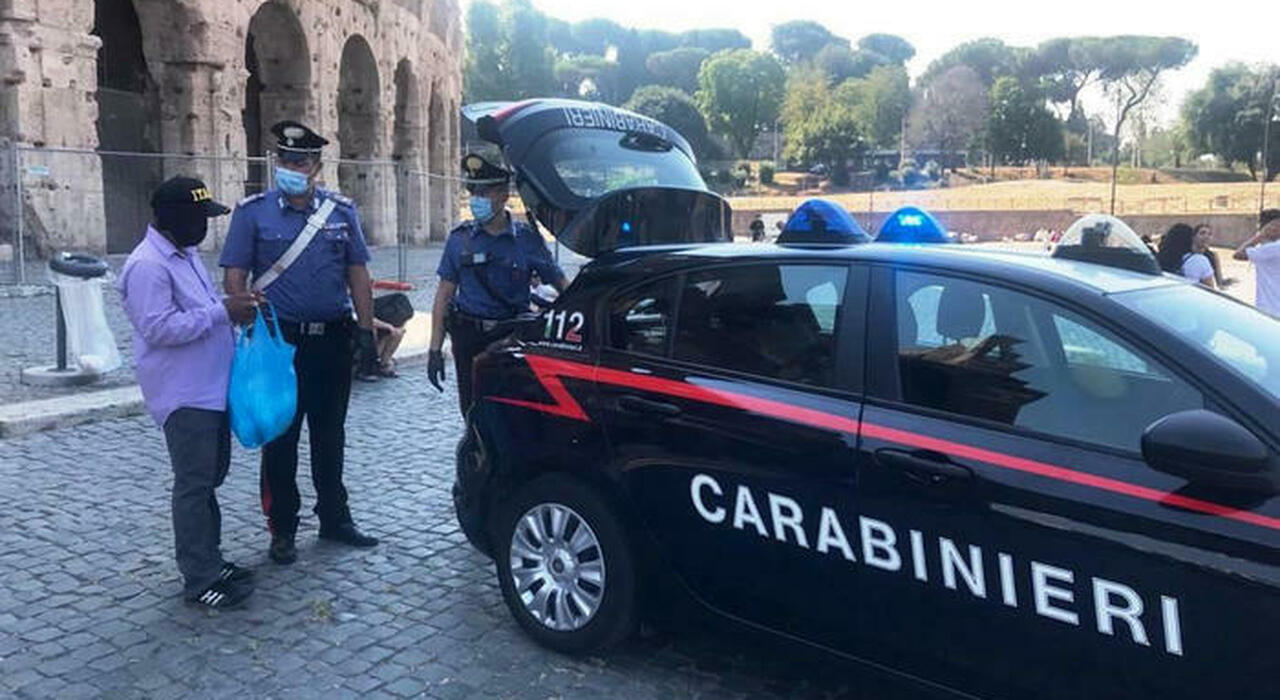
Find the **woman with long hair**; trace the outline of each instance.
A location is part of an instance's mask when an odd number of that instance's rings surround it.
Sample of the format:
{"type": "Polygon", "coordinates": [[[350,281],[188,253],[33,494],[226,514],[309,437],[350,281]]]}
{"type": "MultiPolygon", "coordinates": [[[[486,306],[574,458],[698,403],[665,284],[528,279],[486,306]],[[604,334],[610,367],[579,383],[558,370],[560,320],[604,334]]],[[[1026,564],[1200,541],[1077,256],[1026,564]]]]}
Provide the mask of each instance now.
{"type": "MultiPolygon", "coordinates": [[[[1195,229],[1184,223],[1176,223],[1160,239],[1157,259],[1162,269],[1167,272],[1180,275],[1198,282],[1209,288],[1216,288],[1214,269],[1208,257],[1202,252],[1197,252],[1197,235],[1195,229]]],[[[1201,243],[1200,248],[1206,247],[1201,243]]]]}
{"type": "Polygon", "coordinates": [[[1213,228],[1207,223],[1200,223],[1195,228],[1195,235],[1193,239],[1193,252],[1203,253],[1209,260],[1213,269],[1217,288],[1222,289],[1235,284],[1238,280],[1223,276],[1220,260],[1217,255],[1210,246],[1213,238],[1213,228]]]}

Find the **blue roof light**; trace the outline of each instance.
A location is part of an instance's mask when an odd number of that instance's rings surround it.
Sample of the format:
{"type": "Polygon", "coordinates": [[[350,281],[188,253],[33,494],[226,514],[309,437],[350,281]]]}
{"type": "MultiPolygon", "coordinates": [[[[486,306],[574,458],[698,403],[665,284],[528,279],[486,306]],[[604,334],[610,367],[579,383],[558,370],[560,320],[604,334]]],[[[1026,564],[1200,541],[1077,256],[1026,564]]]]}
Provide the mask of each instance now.
{"type": "Polygon", "coordinates": [[[790,216],[777,240],[778,244],[856,244],[870,241],[870,237],[844,208],[835,202],[816,198],[807,200],[798,207],[790,216]]]}
{"type": "Polygon", "coordinates": [[[946,230],[938,220],[925,210],[912,206],[908,206],[899,209],[885,219],[876,239],[879,242],[912,243],[945,243],[952,242],[946,230]]]}

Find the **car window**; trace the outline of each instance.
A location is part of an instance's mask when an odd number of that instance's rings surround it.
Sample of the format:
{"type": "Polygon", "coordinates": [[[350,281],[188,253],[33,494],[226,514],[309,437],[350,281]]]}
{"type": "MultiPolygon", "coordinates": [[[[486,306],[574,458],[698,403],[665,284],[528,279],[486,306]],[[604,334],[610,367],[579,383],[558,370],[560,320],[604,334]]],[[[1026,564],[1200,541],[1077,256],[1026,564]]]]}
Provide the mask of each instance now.
{"type": "Polygon", "coordinates": [[[676,285],[676,278],[666,278],[630,291],[615,299],[611,305],[610,318],[610,345],[615,349],[644,354],[662,356],[666,355],[671,331],[676,285]]]}
{"type": "Polygon", "coordinates": [[[1054,314],[1053,319],[1067,365],[1100,367],[1147,374],[1148,369],[1146,364],[1140,357],[1095,331],[1066,317],[1054,314]]]}
{"type": "Polygon", "coordinates": [[[689,274],[683,288],[673,350],[673,358],[761,376],[815,385],[830,386],[834,380],[836,361],[836,333],[848,272],[846,266],[802,265],[756,265],[712,269],[689,274]]]}
{"type": "Polygon", "coordinates": [[[666,186],[705,189],[705,185],[692,161],[679,150],[660,141],[646,141],[634,135],[608,130],[590,130],[581,132],[553,132],[546,137],[549,141],[548,157],[557,175],[576,196],[594,198],[619,189],[649,186],[666,186]]]}
{"type": "Polygon", "coordinates": [[[1268,315],[1253,307],[1190,285],[1172,285],[1167,287],[1131,292],[1112,296],[1119,302],[1174,332],[1185,341],[1208,351],[1228,367],[1275,398],[1280,399],[1280,342],[1280,319],[1268,315]]]}
{"type": "Polygon", "coordinates": [[[1111,447],[1138,451],[1143,429],[1162,416],[1182,410],[1204,407],[1203,397],[1198,391],[1108,331],[1066,309],[1040,299],[992,285],[934,275],[900,272],[896,277],[899,377],[903,401],[911,404],[1111,447]]]}

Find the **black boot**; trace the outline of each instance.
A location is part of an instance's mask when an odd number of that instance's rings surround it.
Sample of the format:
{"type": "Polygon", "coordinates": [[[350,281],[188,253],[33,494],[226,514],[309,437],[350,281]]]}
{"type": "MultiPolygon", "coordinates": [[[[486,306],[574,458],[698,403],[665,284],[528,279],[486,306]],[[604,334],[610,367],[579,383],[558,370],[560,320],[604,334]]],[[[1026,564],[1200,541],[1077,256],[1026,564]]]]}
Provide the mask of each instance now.
{"type": "Polygon", "coordinates": [[[330,525],[322,525],[319,534],[320,539],[335,541],[359,548],[370,548],[376,546],[380,542],[377,538],[361,533],[350,519],[330,525]]]}
{"type": "Polygon", "coordinates": [[[296,518],[287,526],[271,525],[272,538],[268,553],[271,560],[277,564],[286,565],[294,563],[297,557],[295,545],[295,537],[297,522],[296,518]]]}

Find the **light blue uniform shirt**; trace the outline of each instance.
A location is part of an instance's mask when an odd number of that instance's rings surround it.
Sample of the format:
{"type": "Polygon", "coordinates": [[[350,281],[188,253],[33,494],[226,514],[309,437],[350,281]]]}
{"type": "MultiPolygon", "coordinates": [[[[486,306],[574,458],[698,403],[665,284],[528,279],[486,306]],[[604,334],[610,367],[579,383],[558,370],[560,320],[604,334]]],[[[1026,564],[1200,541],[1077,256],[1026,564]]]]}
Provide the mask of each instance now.
{"type": "Polygon", "coordinates": [[[356,206],[352,200],[337,193],[316,190],[306,209],[295,208],[277,189],[243,199],[235,208],[219,263],[223,267],[249,270],[256,279],[282,256],[306,225],[308,219],[326,199],[333,199],[337,204],[325,224],[302,254],[265,292],[267,299],[274,305],[282,319],[295,322],[323,322],[349,317],[352,307],[347,284],[347,270],[349,266],[366,264],[370,259],[356,206]]]}

